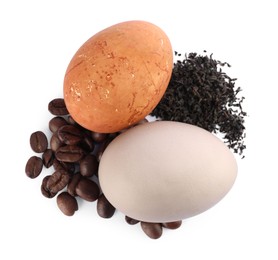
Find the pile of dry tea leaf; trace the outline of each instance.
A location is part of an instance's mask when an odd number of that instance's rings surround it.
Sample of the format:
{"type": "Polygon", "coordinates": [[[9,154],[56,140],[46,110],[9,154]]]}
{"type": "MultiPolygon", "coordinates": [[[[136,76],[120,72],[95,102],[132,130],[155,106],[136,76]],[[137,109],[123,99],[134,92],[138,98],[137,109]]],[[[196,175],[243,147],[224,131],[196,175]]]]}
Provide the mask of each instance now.
{"type": "MultiPolygon", "coordinates": [[[[182,60],[178,60],[174,64],[172,75],[169,85],[162,99],[155,109],[150,114],[163,120],[178,121],[196,125],[214,133],[222,132],[225,143],[236,153],[242,154],[245,148],[244,141],[245,135],[244,118],[246,115],[242,108],[242,103],[245,97],[239,97],[238,95],[242,88],[235,86],[236,78],[230,78],[227,74],[222,71],[222,67],[226,66],[230,67],[229,63],[219,61],[212,58],[212,53],[210,56],[206,55],[198,55],[195,53],[191,53],[182,60]]],[[[182,56],[176,52],[175,55],[182,56]]]]}

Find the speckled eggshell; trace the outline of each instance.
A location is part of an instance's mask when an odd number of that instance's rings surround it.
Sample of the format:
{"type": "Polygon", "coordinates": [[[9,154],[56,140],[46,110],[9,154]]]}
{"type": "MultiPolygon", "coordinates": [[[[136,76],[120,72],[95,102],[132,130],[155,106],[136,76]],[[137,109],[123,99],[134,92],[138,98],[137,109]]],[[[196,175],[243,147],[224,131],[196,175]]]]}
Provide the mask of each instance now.
{"type": "Polygon", "coordinates": [[[88,129],[96,132],[109,133],[116,132],[134,124],[142,119],[151,112],[161,99],[168,85],[171,76],[173,64],[173,53],[170,41],[164,31],[154,24],[144,21],[127,21],[109,27],[99,32],[86,41],[79,49],[73,57],[69,64],[65,74],[64,83],[64,98],[68,110],[77,123],[88,129]]]}
{"type": "Polygon", "coordinates": [[[114,207],[126,215],[138,220],[163,223],[185,219],[201,213],[212,207],[224,197],[234,184],[237,174],[237,163],[232,153],[222,141],[209,132],[196,126],[178,122],[158,121],[133,127],[117,137],[108,145],[102,156],[99,167],[99,181],[104,194],[114,207]]]}

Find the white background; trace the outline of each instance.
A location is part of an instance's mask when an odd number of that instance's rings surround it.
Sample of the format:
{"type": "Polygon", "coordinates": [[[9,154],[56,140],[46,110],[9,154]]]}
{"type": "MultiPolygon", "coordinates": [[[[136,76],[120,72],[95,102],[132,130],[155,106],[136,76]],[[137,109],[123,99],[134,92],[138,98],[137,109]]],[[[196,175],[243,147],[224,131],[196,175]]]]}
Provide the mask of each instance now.
{"type": "Polygon", "coordinates": [[[171,259],[206,259],[210,260],[249,259],[278,259],[277,244],[278,225],[277,140],[277,45],[277,8],[274,0],[255,1],[179,1],[175,0],[167,1],[103,1],[13,1],[0,2],[0,79],[1,147],[1,170],[0,259],[171,259]],[[242,87],[245,98],[244,109],[250,114],[246,120],[247,133],[245,159],[241,160],[237,155],[239,171],[237,180],[231,192],[217,205],[205,213],[184,221],[180,229],[173,231],[166,231],[159,240],[151,240],[141,231],[140,226],[130,226],[124,222],[123,215],[119,212],[111,219],[102,219],[96,214],[95,203],[82,203],[78,212],[72,217],[66,217],[57,208],[55,199],[51,200],[44,198],[40,192],[40,183],[47,170],[35,180],[27,178],[24,171],[27,159],[34,154],[29,147],[29,135],[36,130],[48,131],[48,121],[51,117],[47,109],[48,102],[53,98],[62,97],[63,78],[67,66],[74,53],[87,39],[100,30],[119,22],[135,19],[147,20],[159,26],[168,34],[174,49],[182,53],[207,51],[214,54],[214,58],[229,62],[233,67],[225,71],[232,77],[238,77],[237,85],[242,87]]]}

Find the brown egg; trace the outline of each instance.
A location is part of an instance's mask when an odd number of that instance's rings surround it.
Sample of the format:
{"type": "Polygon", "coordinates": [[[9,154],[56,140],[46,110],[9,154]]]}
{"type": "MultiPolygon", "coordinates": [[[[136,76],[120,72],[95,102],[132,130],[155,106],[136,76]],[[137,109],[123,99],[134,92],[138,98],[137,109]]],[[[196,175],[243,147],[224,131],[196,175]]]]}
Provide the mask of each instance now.
{"type": "Polygon", "coordinates": [[[67,108],[69,112],[76,122],[88,129],[96,132],[109,133],[118,131],[134,124],[138,122],[151,112],[161,99],[166,90],[171,76],[173,63],[173,53],[170,41],[164,31],[155,25],[151,23],[143,21],[127,21],[107,28],[97,33],[82,45],[73,57],[68,66],[64,80],[64,97],[67,108]]]}

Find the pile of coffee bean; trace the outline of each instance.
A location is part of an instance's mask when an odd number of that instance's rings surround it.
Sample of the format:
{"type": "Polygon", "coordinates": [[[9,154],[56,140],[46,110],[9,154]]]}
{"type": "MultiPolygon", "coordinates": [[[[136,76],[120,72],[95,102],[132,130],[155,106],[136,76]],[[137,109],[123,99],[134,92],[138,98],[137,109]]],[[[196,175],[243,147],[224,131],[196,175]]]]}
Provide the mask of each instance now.
{"type": "MultiPolygon", "coordinates": [[[[97,212],[100,217],[105,218],[111,218],[114,214],[116,210],[101,191],[98,180],[98,168],[99,162],[104,151],[108,145],[119,133],[108,134],[89,131],[76,123],[67,110],[64,99],[60,98],[56,98],[49,102],[48,107],[49,112],[54,116],[49,122],[49,129],[51,133],[51,137],[49,141],[46,134],[41,131],[36,131],[31,134],[30,139],[30,147],[37,154],[30,157],[26,163],[25,172],[28,177],[33,179],[38,177],[43,170],[43,167],[48,168],[53,167],[53,173],[43,177],[41,185],[41,193],[47,198],[52,198],[56,197],[57,205],[61,211],[68,216],[73,216],[78,209],[78,204],[77,197],[84,200],[97,203],[97,212]]],[[[177,221],[169,223],[151,223],[139,221],[125,215],[125,220],[128,224],[132,225],[140,223],[142,229],[146,235],[153,239],[161,237],[163,228],[171,229],[175,229],[181,226],[182,221],[177,221]]],[[[142,123],[147,122],[147,120],[143,120],[142,123]]]]}

